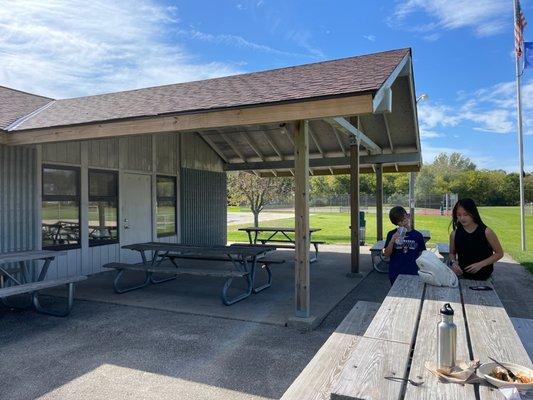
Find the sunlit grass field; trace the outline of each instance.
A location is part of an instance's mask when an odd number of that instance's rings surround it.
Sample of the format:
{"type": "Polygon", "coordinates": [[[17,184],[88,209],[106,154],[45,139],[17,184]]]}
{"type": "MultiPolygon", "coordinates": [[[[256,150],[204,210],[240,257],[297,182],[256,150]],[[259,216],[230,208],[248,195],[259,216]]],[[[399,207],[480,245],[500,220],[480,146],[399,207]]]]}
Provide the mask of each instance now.
{"type": "MultiPolygon", "coordinates": [[[[520,230],[519,207],[480,207],[480,213],[486,225],[493,229],[499,237],[505,252],[509,254],[516,260],[526,266],[533,274],[533,216],[526,216],[526,222],[527,252],[520,251],[520,230]]],[[[310,214],[310,225],[314,228],[321,228],[321,231],[313,233],[313,239],[325,241],[329,244],[347,244],[350,240],[350,217],[349,213],[315,213],[310,214]]],[[[415,221],[416,228],[431,231],[430,245],[440,242],[448,242],[451,229],[450,222],[452,218],[447,216],[417,215],[415,221]]],[[[376,240],[376,214],[366,213],[366,243],[372,245],[376,240]]],[[[246,242],[248,238],[246,232],[239,232],[237,229],[251,224],[228,226],[228,241],[246,242]]],[[[294,218],[276,220],[266,221],[260,225],[271,226],[294,227],[294,218]]],[[[385,214],[384,219],[384,234],[394,228],[385,214]]],[[[245,210],[233,207],[228,209],[228,212],[245,210]]]]}

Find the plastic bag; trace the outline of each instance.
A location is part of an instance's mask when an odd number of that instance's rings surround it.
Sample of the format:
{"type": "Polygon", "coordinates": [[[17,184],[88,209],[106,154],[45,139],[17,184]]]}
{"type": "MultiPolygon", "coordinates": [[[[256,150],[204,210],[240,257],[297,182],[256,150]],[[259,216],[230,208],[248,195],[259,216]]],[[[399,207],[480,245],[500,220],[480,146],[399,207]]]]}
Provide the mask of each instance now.
{"type": "Polygon", "coordinates": [[[436,286],[457,287],[458,285],[458,279],[454,272],[433,253],[429,251],[425,250],[416,261],[416,263],[419,269],[418,273],[422,281],[428,284],[436,286]]]}

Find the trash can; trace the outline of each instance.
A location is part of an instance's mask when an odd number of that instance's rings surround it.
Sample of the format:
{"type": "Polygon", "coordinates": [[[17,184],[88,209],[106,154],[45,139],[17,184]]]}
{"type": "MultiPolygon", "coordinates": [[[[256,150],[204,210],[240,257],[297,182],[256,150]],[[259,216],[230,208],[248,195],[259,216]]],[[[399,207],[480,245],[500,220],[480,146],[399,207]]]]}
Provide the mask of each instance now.
{"type": "Polygon", "coordinates": [[[365,243],[366,226],[365,213],[364,211],[359,211],[359,221],[360,233],[359,231],[360,239],[360,245],[364,245],[365,243]]]}

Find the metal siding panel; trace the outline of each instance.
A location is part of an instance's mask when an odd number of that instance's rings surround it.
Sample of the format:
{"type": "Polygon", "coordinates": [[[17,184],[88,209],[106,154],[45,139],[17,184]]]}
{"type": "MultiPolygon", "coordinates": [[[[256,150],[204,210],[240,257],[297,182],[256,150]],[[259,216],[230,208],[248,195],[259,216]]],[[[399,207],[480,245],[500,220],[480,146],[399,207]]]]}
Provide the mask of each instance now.
{"type": "Polygon", "coordinates": [[[181,186],[182,200],[181,205],[182,223],[181,227],[182,231],[182,242],[190,244],[204,244],[208,245],[221,244],[226,244],[227,238],[227,206],[226,177],[225,173],[182,168],[181,175],[181,186]]]}
{"type": "Polygon", "coordinates": [[[69,142],[65,143],[57,143],[47,144],[43,145],[43,162],[55,162],[75,164],[80,164],[81,160],[80,146],[80,142],[69,142]]]}
{"type": "Polygon", "coordinates": [[[177,167],[177,138],[176,134],[173,133],[169,134],[159,134],[155,136],[156,140],[156,168],[157,172],[166,174],[170,174],[175,175],[177,167]]]}
{"type": "Polygon", "coordinates": [[[0,146],[0,252],[35,249],[37,242],[35,235],[36,213],[36,205],[35,198],[36,186],[35,182],[36,176],[35,170],[36,152],[34,148],[0,146]]]}
{"type": "Polygon", "coordinates": [[[196,133],[184,133],[183,136],[182,166],[186,168],[213,171],[222,171],[223,167],[223,164],[221,159],[201,137],[196,133]]]}
{"type": "Polygon", "coordinates": [[[114,138],[109,139],[93,140],[88,141],[89,150],[88,153],[88,167],[107,168],[118,169],[118,139],[114,138]]]}
{"type": "Polygon", "coordinates": [[[134,136],[119,139],[120,163],[121,168],[125,170],[150,172],[152,169],[152,142],[150,134],[143,136],[134,136]]]}

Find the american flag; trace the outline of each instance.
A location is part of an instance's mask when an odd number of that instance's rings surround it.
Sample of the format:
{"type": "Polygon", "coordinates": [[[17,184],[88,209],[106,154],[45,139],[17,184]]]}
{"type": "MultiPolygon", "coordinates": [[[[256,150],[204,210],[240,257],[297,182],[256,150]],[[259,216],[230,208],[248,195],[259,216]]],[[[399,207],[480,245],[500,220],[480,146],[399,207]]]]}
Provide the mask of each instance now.
{"type": "Polygon", "coordinates": [[[517,57],[520,58],[522,54],[523,32],[524,28],[527,24],[525,17],[521,9],[520,2],[521,1],[517,0],[515,12],[516,12],[514,32],[515,36],[515,49],[517,57]]]}

